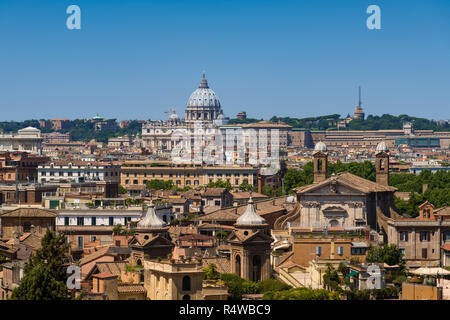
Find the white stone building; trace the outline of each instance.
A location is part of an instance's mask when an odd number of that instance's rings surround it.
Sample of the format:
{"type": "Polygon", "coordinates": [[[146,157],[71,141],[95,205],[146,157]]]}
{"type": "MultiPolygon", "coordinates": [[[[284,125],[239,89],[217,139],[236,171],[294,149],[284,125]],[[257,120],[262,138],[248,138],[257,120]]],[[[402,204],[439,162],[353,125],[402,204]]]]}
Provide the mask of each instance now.
{"type": "Polygon", "coordinates": [[[38,182],[41,183],[75,182],[77,183],[82,182],[97,181],[120,182],[120,166],[109,163],[93,162],[94,163],[81,161],[75,162],[70,162],[56,161],[51,163],[38,166],[38,182]]]}
{"type": "Polygon", "coordinates": [[[39,129],[32,127],[28,127],[17,131],[17,134],[13,133],[4,133],[0,134],[0,152],[6,151],[9,152],[17,151],[28,152],[32,154],[42,155],[42,147],[43,139],[41,136],[41,132],[39,129]]]}

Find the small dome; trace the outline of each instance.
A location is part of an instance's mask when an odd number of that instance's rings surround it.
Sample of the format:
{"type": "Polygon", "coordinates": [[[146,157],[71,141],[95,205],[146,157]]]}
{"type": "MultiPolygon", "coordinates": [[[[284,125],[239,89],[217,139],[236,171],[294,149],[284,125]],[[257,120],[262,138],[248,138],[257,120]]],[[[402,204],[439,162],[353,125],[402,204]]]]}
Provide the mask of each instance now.
{"type": "Polygon", "coordinates": [[[326,144],[321,141],[317,143],[314,148],[314,151],[318,151],[325,152],[327,151],[327,147],[326,144]]]}
{"type": "Polygon", "coordinates": [[[236,224],[239,225],[262,225],[266,223],[265,219],[256,213],[253,200],[252,197],[249,198],[247,207],[244,213],[236,220],[236,224]]]}
{"type": "Polygon", "coordinates": [[[376,146],[376,150],[377,154],[379,152],[388,152],[389,150],[388,146],[387,145],[383,140],[382,142],[378,143],[377,148],[376,146]]]}
{"type": "Polygon", "coordinates": [[[157,217],[154,207],[155,207],[153,203],[154,202],[151,202],[145,216],[142,220],[137,223],[137,227],[141,229],[155,229],[162,228],[166,227],[166,223],[164,221],[157,217]]]}

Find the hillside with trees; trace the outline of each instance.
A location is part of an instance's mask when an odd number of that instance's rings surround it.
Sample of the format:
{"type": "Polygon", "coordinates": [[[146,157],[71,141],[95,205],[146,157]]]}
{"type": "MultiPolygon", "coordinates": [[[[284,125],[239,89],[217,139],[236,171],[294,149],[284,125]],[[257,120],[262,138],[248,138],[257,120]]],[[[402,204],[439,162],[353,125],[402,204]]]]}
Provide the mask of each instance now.
{"type": "MultiPolygon", "coordinates": [[[[72,120],[72,126],[69,128],[60,130],[61,133],[70,133],[72,141],[89,141],[93,139],[100,142],[107,142],[108,138],[126,135],[131,135],[133,136],[141,132],[143,124],[135,120],[130,121],[129,125],[121,128],[117,125],[115,125],[110,128],[104,128],[100,131],[95,131],[95,123],[89,120],[79,119],[72,120]]],[[[12,132],[14,133],[23,128],[30,126],[40,129],[42,133],[47,133],[54,132],[54,129],[46,128],[41,128],[38,120],[27,120],[22,122],[10,121],[0,122],[0,131],[7,133],[12,132]]],[[[107,122],[112,122],[116,123],[116,119],[108,119],[107,122]]]]}
{"type": "MultiPolygon", "coordinates": [[[[446,131],[450,131],[450,125],[445,122],[438,122],[422,118],[414,117],[404,114],[397,116],[386,114],[381,115],[383,116],[368,115],[366,119],[353,119],[345,130],[375,130],[398,129],[402,129],[404,122],[412,122],[415,130],[423,130],[446,131]]],[[[334,130],[337,126],[337,122],[344,119],[338,114],[333,114],[316,117],[300,118],[280,117],[274,116],[269,120],[276,122],[281,121],[295,128],[303,128],[313,130],[334,130]]]]}

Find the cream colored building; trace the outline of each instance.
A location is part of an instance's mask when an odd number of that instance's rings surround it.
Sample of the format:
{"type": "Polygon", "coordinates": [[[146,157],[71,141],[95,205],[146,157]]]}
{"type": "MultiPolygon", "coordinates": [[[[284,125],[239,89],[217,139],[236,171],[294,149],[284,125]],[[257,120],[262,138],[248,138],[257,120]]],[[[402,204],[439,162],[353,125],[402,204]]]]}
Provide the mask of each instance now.
{"type": "Polygon", "coordinates": [[[203,268],[201,263],[176,261],[172,263],[166,260],[158,262],[157,260],[152,261],[144,260],[144,286],[146,290],[148,299],[153,300],[203,300],[202,289],[202,284],[203,268]]]}
{"type": "Polygon", "coordinates": [[[158,164],[152,161],[128,161],[122,164],[121,171],[121,185],[126,188],[133,185],[144,186],[146,182],[154,179],[167,181],[171,180],[174,185],[181,188],[187,186],[193,187],[204,186],[211,182],[217,182],[218,180],[227,181],[234,187],[238,187],[242,183],[246,182],[257,187],[258,168],[251,166],[240,166],[236,165],[230,166],[172,166],[167,163],[158,164]]]}
{"type": "Polygon", "coordinates": [[[13,133],[5,133],[0,134],[0,152],[6,151],[10,152],[17,151],[21,151],[42,155],[42,145],[43,139],[41,136],[41,132],[39,129],[32,127],[28,127],[17,131],[17,134],[13,133]]]}

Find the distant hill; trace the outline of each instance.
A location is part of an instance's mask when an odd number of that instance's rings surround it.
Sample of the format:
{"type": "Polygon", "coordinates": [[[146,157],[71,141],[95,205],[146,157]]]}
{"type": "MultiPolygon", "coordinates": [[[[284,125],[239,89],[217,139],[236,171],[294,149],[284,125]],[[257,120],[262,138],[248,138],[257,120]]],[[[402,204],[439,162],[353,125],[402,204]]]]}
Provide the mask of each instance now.
{"type": "MultiPolygon", "coordinates": [[[[365,120],[357,119],[353,119],[349,124],[347,130],[373,130],[396,129],[402,129],[404,122],[412,122],[415,130],[450,131],[450,127],[449,123],[444,121],[438,122],[431,120],[409,116],[404,114],[396,116],[385,114],[381,116],[368,115],[365,120]]],[[[314,130],[319,130],[336,129],[338,122],[344,119],[337,114],[323,116],[304,118],[277,117],[275,116],[270,119],[272,121],[281,121],[296,128],[304,128],[314,130]]]]}
{"type": "MultiPolygon", "coordinates": [[[[94,123],[90,121],[86,121],[82,119],[76,119],[72,121],[72,127],[60,130],[59,132],[66,133],[70,133],[72,141],[89,141],[93,139],[100,142],[107,142],[108,138],[125,135],[136,135],[137,133],[141,133],[142,123],[135,120],[130,121],[127,127],[121,128],[118,126],[104,129],[96,132],[94,123]]],[[[20,122],[13,121],[5,122],[0,122],[0,131],[5,133],[10,132],[16,132],[21,129],[30,126],[40,129],[42,133],[54,132],[54,129],[46,128],[41,128],[38,120],[27,120],[20,122]]],[[[115,122],[115,119],[104,120],[110,122],[115,122]]]]}

